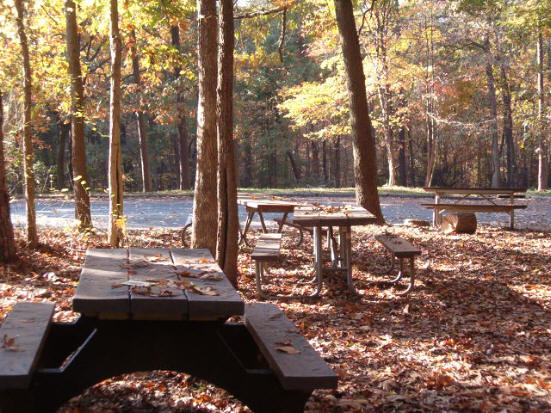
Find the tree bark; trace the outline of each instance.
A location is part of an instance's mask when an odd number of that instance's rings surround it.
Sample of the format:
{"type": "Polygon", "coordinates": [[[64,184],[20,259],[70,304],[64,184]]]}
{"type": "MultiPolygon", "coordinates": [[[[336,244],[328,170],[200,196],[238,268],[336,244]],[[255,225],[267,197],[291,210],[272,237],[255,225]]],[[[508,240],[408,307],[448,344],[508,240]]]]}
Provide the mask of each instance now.
{"type": "Polygon", "coordinates": [[[138,106],[135,113],[137,122],[137,128],[140,152],[140,156],[142,177],[142,192],[151,192],[151,178],[149,162],[147,136],[144,119],[144,115],[142,109],[141,80],[139,60],[137,52],[137,42],[135,30],[132,30],[131,56],[134,81],[137,87],[136,96],[138,102],[138,106]]]}
{"type": "Polygon", "coordinates": [[[216,113],[217,59],[217,33],[216,0],[198,0],[197,4],[198,22],[198,55],[199,93],[197,117],[197,163],[193,210],[192,248],[207,248],[214,254],[216,250],[217,234],[213,229],[217,227],[217,136],[216,113]]]}
{"type": "Polygon", "coordinates": [[[485,67],[488,91],[488,98],[490,113],[491,127],[492,159],[492,175],[491,184],[492,188],[497,188],[501,186],[501,184],[499,150],[498,126],[497,107],[495,84],[493,72],[493,65],[489,61],[485,67]]]}
{"type": "Polygon", "coordinates": [[[403,125],[400,131],[399,135],[400,143],[398,156],[399,164],[399,185],[403,186],[407,186],[407,172],[406,149],[406,129],[403,125]]]}
{"type": "Polygon", "coordinates": [[[118,247],[122,240],[124,233],[123,208],[122,158],[121,151],[120,98],[121,72],[121,62],[122,44],[119,29],[118,18],[118,7],[117,0],[110,0],[110,44],[111,66],[110,95],[109,151],[109,169],[108,174],[109,196],[109,218],[108,231],[109,243],[114,247],[118,247]]]}
{"type": "Polygon", "coordinates": [[[67,143],[67,138],[69,135],[71,124],[66,124],[58,117],[57,123],[59,140],[58,142],[56,168],[56,187],[59,191],[65,187],[65,154],[67,143]]]}
{"type": "Polygon", "coordinates": [[[294,177],[295,177],[296,185],[300,185],[300,181],[301,177],[300,175],[300,171],[296,163],[292,153],[290,150],[286,151],[286,152],[290,162],[294,177]]]}
{"type": "Polygon", "coordinates": [[[0,90],[0,222],[2,223],[0,226],[0,262],[4,263],[14,261],[16,258],[16,249],[13,230],[10,213],[9,194],[7,189],[5,173],[4,143],[3,128],[3,104],[2,93],[0,90]]]}
{"type": "Polygon", "coordinates": [[[335,139],[333,143],[334,155],[334,163],[333,170],[334,180],[334,184],[336,188],[340,188],[341,187],[341,183],[340,148],[340,143],[341,139],[340,136],[335,139]]]}
{"type": "Polygon", "coordinates": [[[75,217],[79,225],[79,230],[89,230],[92,226],[89,195],[88,191],[89,185],[86,164],[85,141],[84,110],[84,93],[80,60],[80,43],[77,24],[76,13],[76,4],[71,0],[66,0],[65,5],[66,27],[67,57],[69,65],[69,72],[71,79],[71,129],[72,149],[71,156],[72,160],[73,176],[75,176],[73,189],[75,198],[75,217]]]}
{"type": "Polygon", "coordinates": [[[319,148],[317,142],[313,141],[309,144],[311,145],[312,153],[312,165],[311,163],[312,171],[312,175],[316,182],[319,180],[320,174],[320,169],[319,148]]]}
{"type": "Polygon", "coordinates": [[[509,83],[505,66],[504,66],[503,62],[500,66],[502,89],[503,117],[503,134],[506,146],[506,151],[507,155],[506,159],[507,167],[507,183],[509,187],[515,187],[515,181],[514,177],[515,169],[515,155],[513,135],[513,123],[512,114],[511,95],[509,83]]]}
{"type": "Polygon", "coordinates": [[[427,75],[426,84],[426,92],[428,96],[426,104],[426,127],[427,131],[426,142],[426,164],[425,187],[431,187],[436,163],[436,127],[434,117],[434,85],[435,81],[434,72],[434,48],[433,39],[432,16],[432,10],[431,12],[431,28],[425,27],[427,52],[427,73],[430,69],[430,75],[427,75]]]}
{"type": "Polygon", "coordinates": [[[350,103],[350,115],[353,138],[354,170],[357,203],[371,212],[376,216],[378,223],[384,223],[384,219],[381,211],[377,187],[376,153],[368,107],[365,85],[365,81],[359,44],[351,0],[334,0],[337,22],[342,46],[342,50],[347,76],[347,85],[350,103]]]}
{"type": "Polygon", "coordinates": [[[34,151],[32,143],[32,75],[27,37],[25,32],[24,19],[24,11],[23,0],[15,0],[15,5],[17,12],[16,20],[23,62],[24,94],[24,115],[23,138],[23,158],[24,180],[24,188],[26,204],[27,232],[27,241],[30,247],[34,247],[38,245],[38,237],[36,223],[35,197],[34,162],[34,151]]]}
{"type": "Polygon", "coordinates": [[[217,183],[218,209],[217,262],[233,285],[237,287],[237,278],[238,234],[239,228],[237,198],[237,181],[235,163],[233,132],[233,104],[234,38],[233,0],[219,0],[219,41],[217,107],[218,181],[217,183]]]}
{"type": "MultiPolygon", "coordinates": [[[[179,141],[179,185],[180,191],[191,188],[189,163],[188,136],[188,132],[186,124],[186,114],[185,99],[183,86],[181,84],[178,89],[177,102],[178,117],[177,126],[179,141]]],[[[180,39],[178,26],[171,26],[171,35],[172,45],[179,51],[181,51],[180,39]]],[[[180,78],[181,67],[177,66],[174,69],[174,75],[176,79],[180,78]]]]}
{"type": "Polygon", "coordinates": [[[539,126],[538,153],[538,191],[544,191],[547,187],[547,158],[545,140],[546,142],[545,111],[544,78],[544,60],[543,37],[538,21],[538,30],[537,55],[538,73],[537,77],[538,87],[538,122],[539,126]]]}

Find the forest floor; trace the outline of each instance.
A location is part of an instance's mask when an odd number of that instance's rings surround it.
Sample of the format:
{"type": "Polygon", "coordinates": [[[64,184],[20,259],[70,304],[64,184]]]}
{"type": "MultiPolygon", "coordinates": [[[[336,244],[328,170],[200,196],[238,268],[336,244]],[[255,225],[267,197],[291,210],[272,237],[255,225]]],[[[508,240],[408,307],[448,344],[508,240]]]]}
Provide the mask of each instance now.
{"type": "MultiPolygon", "coordinates": [[[[307,412],[445,411],[450,412],[551,412],[551,232],[526,230],[512,231],[482,224],[475,235],[445,235],[431,228],[413,228],[401,226],[366,227],[353,233],[354,280],[363,297],[347,294],[343,274],[327,272],[328,282],[318,299],[274,301],[296,324],[304,336],[339,375],[338,390],[316,390],[307,404],[307,412]],[[424,251],[417,260],[418,278],[415,289],[407,296],[400,296],[381,273],[387,259],[382,248],[373,240],[373,235],[384,231],[395,233],[407,238],[424,251]]],[[[224,391],[186,375],[174,372],[152,371],[111,378],[96,385],[64,405],[60,413],[111,412],[245,412],[249,410],[224,391]]],[[[104,237],[66,233],[58,229],[48,228],[40,230],[40,238],[46,244],[35,251],[25,247],[18,232],[20,262],[1,270],[0,297],[2,319],[16,301],[52,301],[56,303],[55,319],[66,321],[77,317],[71,310],[71,298],[74,293],[86,248],[107,246],[104,237]]],[[[282,264],[269,269],[279,293],[305,293],[312,287],[303,281],[312,275],[311,241],[309,236],[301,248],[291,248],[294,234],[284,237],[282,264]]],[[[177,230],[129,230],[126,246],[158,247],[182,246],[177,230]]],[[[254,271],[249,248],[243,248],[239,255],[240,291],[246,302],[255,300],[254,271]]]]}

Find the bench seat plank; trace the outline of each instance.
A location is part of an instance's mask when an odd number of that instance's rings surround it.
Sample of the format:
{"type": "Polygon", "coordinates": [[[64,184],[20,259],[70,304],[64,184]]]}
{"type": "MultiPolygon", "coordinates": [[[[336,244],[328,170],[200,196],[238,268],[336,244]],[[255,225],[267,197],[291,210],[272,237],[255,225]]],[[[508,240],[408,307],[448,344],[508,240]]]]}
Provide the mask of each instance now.
{"type": "Polygon", "coordinates": [[[213,258],[209,250],[205,249],[190,249],[172,248],[170,251],[176,270],[180,273],[183,271],[188,271],[192,273],[200,273],[205,272],[205,274],[219,276],[220,280],[207,280],[182,276],[181,279],[189,280],[195,285],[201,288],[206,288],[210,287],[218,293],[218,295],[205,295],[188,290],[184,291],[188,301],[188,316],[190,320],[226,319],[234,315],[242,315],[244,311],[244,303],[241,297],[227,278],[213,258]]]}
{"type": "Polygon", "coordinates": [[[119,284],[128,281],[128,275],[127,271],[124,267],[128,262],[126,249],[99,249],[91,248],[87,250],[85,262],[80,277],[79,283],[73,301],[73,308],[75,312],[79,312],[84,314],[103,313],[109,313],[128,314],[130,310],[130,303],[128,290],[128,286],[121,286],[113,289],[113,285],[119,284]]]}
{"type": "Polygon", "coordinates": [[[502,205],[480,204],[445,204],[441,203],[437,204],[423,203],[421,205],[427,208],[432,209],[438,209],[450,211],[475,212],[509,212],[515,209],[523,209],[527,208],[527,205],[502,205]]]}
{"type": "Polygon", "coordinates": [[[287,390],[310,390],[318,388],[337,388],[337,375],[311,346],[308,342],[298,331],[296,327],[275,304],[262,303],[248,304],[245,310],[245,322],[248,329],[270,366],[275,372],[283,388],[287,390]],[[289,354],[276,349],[289,344],[301,353],[295,354],[289,354]]]}
{"type": "Polygon", "coordinates": [[[43,345],[48,332],[55,306],[53,303],[38,303],[22,302],[16,304],[7,316],[0,329],[0,337],[2,341],[0,348],[0,390],[9,389],[19,389],[28,388],[43,345]],[[13,344],[4,344],[5,342],[9,343],[12,338],[13,344]]]}
{"type": "Polygon", "coordinates": [[[413,257],[417,255],[421,254],[421,250],[420,250],[414,246],[408,241],[395,235],[389,234],[384,234],[375,236],[376,240],[380,242],[385,248],[393,253],[396,257],[400,258],[404,258],[413,257]]]}
{"type": "MultiPolygon", "coordinates": [[[[151,295],[141,294],[134,291],[142,291],[145,292],[143,287],[133,287],[134,292],[130,291],[130,310],[133,316],[140,318],[147,315],[148,318],[159,318],[159,316],[187,316],[188,312],[188,302],[187,297],[181,288],[172,287],[161,285],[151,287],[151,295]],[[154,296],[159,294],[164,296],[154,296]]],[[[129,281],[136,281],[155,282],[155,280],[177,280],[176,269],[172,261],[170,250],[165,248],[130,248],[129,255],[129,262],[131,267],[133,262],[149,264],[145,266],[137,266],[129,269],[129,281]]]]}
{"type": "Polygon", "coordinates": [[[280,254],[280,247],[282,235],[281,233],[267,233],[265,234],[261,234],[253,251],[251,255],[251,259],[258,261],[266,261],[273,260],[279,258],[280,254]]]}

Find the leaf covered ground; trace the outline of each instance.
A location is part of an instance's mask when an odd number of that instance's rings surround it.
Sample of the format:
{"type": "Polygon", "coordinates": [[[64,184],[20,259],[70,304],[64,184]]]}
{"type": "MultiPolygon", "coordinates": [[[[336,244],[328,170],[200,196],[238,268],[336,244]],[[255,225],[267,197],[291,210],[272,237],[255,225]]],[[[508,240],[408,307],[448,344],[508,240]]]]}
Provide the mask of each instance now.
{"type": "MultiPolygon", "coordinates": [[[[353,237],[354,280],[363,297],[355,297],[347,293],[343,275],[337,271],[326,270],[327,283],[318,299],[274,301],[297,325],[305,337],[339,375],[338,390],[315,391],[307,406],[309,412],[395,411],[544,412],[551,409],[551,232],[512,231],[481,225],[475,235],[444,235],[430,228],[390,227],[373,227],[356,230],[353,237]],[[417,260],[418,276],[415,289],[404,298],[388,281],[390,276],[381,274],[389,258],[372,236],[385,231],[395,233],[408,239],[424,251],[417,260]]],[[[115,377],[98,384],[67,403],[60,412],[236,412],[249,410],[223,391],[179,372],[153,371],[115,377]]],[[[52,301],[56,303],[55,320],[62,321],[74,319],[76,314],[71,311],[71,298],[75,290],[86,247],[106,245],[102,236],[86,236],[45,228],[39,235],[47,245],[35,250],[26,249],[18,233],[20,263],[1,268],[0,298],[2,319],[16,301],[52,301]]],[[[301,248],[295,248],[296,233],[290,233],[283,241],[283,262],[269,268],[269,292],[287,294],[311,292],[312,263],[311,240],[308,236],[301,248]]],[[[146,230],[129,232],[127,246],[155,247],[181,246],[179,230],[146,230]]],[[[255,300],[254,271],[249,248],[243,248],[239,258],[241,294],[248,301],[255,300]]]]}

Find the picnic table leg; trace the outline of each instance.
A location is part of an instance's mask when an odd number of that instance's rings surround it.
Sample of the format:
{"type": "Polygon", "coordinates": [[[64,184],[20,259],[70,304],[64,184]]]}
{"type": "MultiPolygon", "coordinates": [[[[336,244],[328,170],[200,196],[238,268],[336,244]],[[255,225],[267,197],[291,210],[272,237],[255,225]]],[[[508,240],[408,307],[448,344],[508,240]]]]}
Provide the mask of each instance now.
{"type": "Polygon", "coordinates": [[[279,225],[278,228],[277,232],[280,233],[281,233],[284,225],[285,225],[287,217],[288,217],[288,212],[285,212],[283,215],[279,225]]]}
{"type": "Polygon", "coordinates": [[[358,292],[355,288],[353,284],[352,273],[352,262],[351,239],[351,227],[339,227],[340,249],[342,261],[342,266],[346,271],[347,281],[347,285],[350,292],[354,294],[358,294],[358,292]]]}
{"type": "Polygon", "coordinates": [[[332,226],[329,226],[327,235],[328,245],[330,252],[331,260],[333,268],[336,268],[338,264],[338,249],[336,244],[336,240],[334,239],[333,228],[332,226]]]}
{"type": "MultiPolygon", "coordinates": [[[[440,226],[441,224],[441,217],[439,208],[436,206],[433,211],[433,226],[440,226]]],[[[436,205],[440,203],[440,194],[436,193],[435,196],[435,202],[434,202],[436,205]]]]}
{"type": "Polygon", "coordinates": [[[259,209],[257,212],[260,220],[263,232],[266,233],[268,232],[266,227],[263,215],[261,211],[259,209]]]}
{"type": "Polygon", "coordinates": [[[249,246],[249,245],[246,238],[247,230],[248,232],[251,223],[254,216],[254,210],[249,210],[248,213],[244,228],[241,234],[241,241],[245,243],[245,245],[249,246]]]}
{"type": "Polygon", "coordinates": [[[321,227],[315,225],[313,228],[314,254],[314,264],[315,272],[317,280],[317,287],[315,292],[310,296],[314,297],[318,296],[321,292],[323,280],[322,275],[323,268],[322,255],[322,234],[321,227]]]}
{"type": "Polygon", "coordinates": [[[511,209],[509,213],[510,217],[510,229],[513,230],[514,228],[514,222],[515,224],[514,217],[514,209],[511,209]]]}
{"type": "MultiPolygon", "coordinates": [[[[410,281],[406,289],[398,294],[399,295],[404,295],[409,293],[412,289],[414,285],[415,279],[415,274],[414,257],[411,257],[409,262],[410,270],[409,268],[410,274],[410,281]]],[[[403,272],[403,268],[401,264],[401,273],[403,272]]]]}

